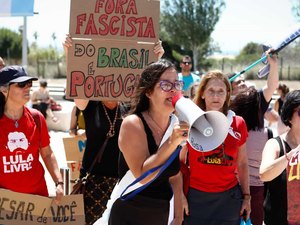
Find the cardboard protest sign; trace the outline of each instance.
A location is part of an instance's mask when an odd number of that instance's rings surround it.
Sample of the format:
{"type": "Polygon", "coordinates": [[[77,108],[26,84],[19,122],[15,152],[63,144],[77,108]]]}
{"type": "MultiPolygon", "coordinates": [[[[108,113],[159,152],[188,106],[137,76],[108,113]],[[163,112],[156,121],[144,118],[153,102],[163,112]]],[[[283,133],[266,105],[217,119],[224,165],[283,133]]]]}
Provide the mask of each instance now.
{"type": "Polygon", "coordinates": [[[153,44],[141,44],[134,42],[126,42],[126,46],[123,41],[99,40],[75,40],[68,52],[68,58],[72,60],[68,61],[67,88],[66,92],[68,98],[76,98],[96,100],[118,100],[125,101],[129,99],[133,94],[140,75],[145,66],[157,60],[153,54],[153,44]]]}
{"type": "Polygon", "coordinates": [[[80,170],[82,163],[82,161],[67,161],[67,164],[70,171],[70,175],[71,187],[72,189],[72,183],[74,183],[76,179],[78,179],[80,175],[80,170]]]}
{"type": "Polygon", "coordinates": [[[86,146],[86,136],[84,135],[75,135],[77,136],[72,136],[63,138],[63,142],[67,161],[82,161],[83,154],[86,146]]]}
{"type": "Polygon", "coordinates": [[[86,1],[78,0],[72,0],[70,10],[70,22],[69,33],[74,38],[84,38],[97,39],[102,38],[107,39],[130,40],[149,42],[155,42],[160,38],[158,37],[159,29],[160,0],[90,0],[86,1]]]}
{"type": "Polygon", "coordinates": [[[129,101],[135,90],[135,88],[141,73],[146,66],[157,60],[157,56],[154,55],[153,50],[154,44],[158,41],[160,5],[160,0],[92,0],[83,2],[80,0],[72,0],[71,5],[69,33],[73,39],[72,47],[68,48],[67,73],[67,80],[66,97],[70,99],[81,98],[79,99],[102,100],[129,101]]]}
{"type": "Polygon", "coordinates": [[[19,193],[3,189],[0,189],[0,224],[9,225],[14,225],[18,224],[27,225],[38,225],[43,224],[50,225],[54,224],[75,225],[75,224],[80,225],[85,224],[84,207],[83,199],[83,195],[74,195],[64,196],[60,204],[56,205],[51,198],[35,195],[19,193]]]}
{"type": "Polygon", "coordinates": [[[70,170],[70,180],[73,181],[78,178],[79,178],[81,165],[82,159],[86,145],[86,136],[84,135],[78,135],[76,136],[72,136],[63,138],[63,140],[65,151],[67,162],[68,167],[70,170]]]}

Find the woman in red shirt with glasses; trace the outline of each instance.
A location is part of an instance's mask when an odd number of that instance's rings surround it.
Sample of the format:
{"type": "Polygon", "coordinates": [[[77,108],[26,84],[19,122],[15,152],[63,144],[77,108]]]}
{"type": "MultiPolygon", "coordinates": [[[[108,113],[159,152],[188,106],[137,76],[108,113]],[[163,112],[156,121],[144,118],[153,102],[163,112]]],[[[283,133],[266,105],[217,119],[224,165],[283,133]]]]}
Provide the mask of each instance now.
{"type": "Polygon", "coordinates": [[[28,75],[22,66],[8,66],[0,70],[0,161],[0,188],[8,189],[17,192],[39,195],[48,197],[48,192],[44,175],[44,168],[40,162],[39,157],[41,156],[52,178],[56,185],[56,200],[59,201],[63,195],[63,182],[55,156],[50,147],[50,139],[46,123],[42,114],[36,110],[30,109],[24,105],[30,100],[30,89],[32,86],[32,81],[38,79],[28,75]]]}

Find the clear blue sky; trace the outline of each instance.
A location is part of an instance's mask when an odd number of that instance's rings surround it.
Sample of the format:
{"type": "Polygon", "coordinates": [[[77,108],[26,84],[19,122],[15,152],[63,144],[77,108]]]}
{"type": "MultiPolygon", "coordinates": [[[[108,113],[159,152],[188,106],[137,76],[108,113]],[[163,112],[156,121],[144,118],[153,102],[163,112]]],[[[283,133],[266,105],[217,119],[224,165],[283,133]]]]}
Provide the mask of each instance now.
{"type": "MultiPolygon", "coordinates": [[[[295,24],[296,20],[293,16],[291,10],[292,5],[291,0],[226,0],[226,7],[222,14],[218,23],[215,28],[212,37],[219,45],[224,54],[233,54],[238,52],[249,42],[265,43],[270,42],[283,34],[286,28],[295,24]]],[[[70,0],[35,0],[35,12],[40,13],[28,18],[27,23],[29,44],[34,41],[33,34],[36,30],[39,36],[37,40],[40,47],[46,47],[50,45],[62,49],[62,43],[68,30],[69,24],[69,20],[70,0]],[[51,34],[55,33],[57,38],[54,43],[51,34]]],[[[23,18],[19,17],[0,17],[0,28],[5,27],[17,31],[19,27],[23,24],[23,18]]]]}

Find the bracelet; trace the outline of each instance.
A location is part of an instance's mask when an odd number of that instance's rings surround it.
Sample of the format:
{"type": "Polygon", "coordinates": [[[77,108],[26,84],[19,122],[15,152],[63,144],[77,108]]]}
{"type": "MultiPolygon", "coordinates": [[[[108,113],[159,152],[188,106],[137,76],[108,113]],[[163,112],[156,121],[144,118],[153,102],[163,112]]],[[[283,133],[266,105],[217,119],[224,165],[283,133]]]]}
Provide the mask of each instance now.
{"type": "Polygon", "coordinates": [[[60,181],[56,182],[55,183],[56,188],[58,185],[64,185],[64,182],[60,181]]]}
{"type": "Polygon", "coordinates": [[[245,193],[244,195],[243,193],[243,199],[246,200],[251,200],[251,195],[249,193],[245,193]]]}

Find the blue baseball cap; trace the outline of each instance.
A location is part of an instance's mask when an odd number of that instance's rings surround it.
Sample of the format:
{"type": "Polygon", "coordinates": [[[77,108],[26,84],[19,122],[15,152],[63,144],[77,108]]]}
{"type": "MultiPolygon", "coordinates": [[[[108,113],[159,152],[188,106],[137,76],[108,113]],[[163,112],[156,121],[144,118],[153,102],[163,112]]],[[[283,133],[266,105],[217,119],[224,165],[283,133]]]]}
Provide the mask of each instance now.
{"type": "Polygon", "coordinates": [[[7,66],[1,69],[0,72],[0,85],[2,85],[14,83],[18,83],[30,80],[38,80],[38,78],[34,77],[28,75],[24,68],[21,66],[15,65],[11,65],[13,66],[7,66]]]}

